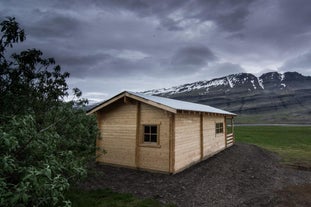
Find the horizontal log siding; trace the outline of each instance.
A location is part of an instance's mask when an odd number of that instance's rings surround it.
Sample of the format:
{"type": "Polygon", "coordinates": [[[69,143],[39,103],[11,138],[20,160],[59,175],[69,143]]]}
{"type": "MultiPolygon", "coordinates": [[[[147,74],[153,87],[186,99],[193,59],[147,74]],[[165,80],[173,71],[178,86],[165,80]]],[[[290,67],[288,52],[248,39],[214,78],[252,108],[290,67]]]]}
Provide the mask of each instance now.
{"type": "MultiPolygon", "coordinates": [[[[141,145],[139,149],[139,162],[140,168],[154,170],[158,171],[169,172],[169,136],[170,131],[169,127],[170,123],[170,119],[169,117],[170,113],[158,108],[142,103],[141,106],[141,125],[158,125],[159,129],[159,136],[158,134],[159,143],[158,147],[152,147],[141,145]]],[[[140,143],[143,143],[143,127],[140,127],[140,143]]]]}
{"type": "Polygon", "coordinates": [[[225,148],[225,128],[223,133],[217,134],[216,135],[215,128],[216,123],[224,123],[224,127],[225,127],[224,118],[222,117],[217,117],[205,115],[203,117],[203,156],[206,157],[210,156],[221,150],[225,148]]]}
{"type": "Polygon", "coordinates": [[[107,153],[97,159],[98,162],[102,162],[107,163],[127,166],[131,167],[135,167],[135,156],[136,134],[136,118],[137,108],[136,104],[132,103],[127,103],[119,102],[112,107],[107,110],[101,112],[100,123],[101,139],[96,143],[101,147],[105,149],[107,153]]]}
{"type": "Polygon", "coordinates": [[[179,113],[175,115],[175,171],[180,170],[191,164],[200,160],[200,114],[181,114],[179,113]]]}

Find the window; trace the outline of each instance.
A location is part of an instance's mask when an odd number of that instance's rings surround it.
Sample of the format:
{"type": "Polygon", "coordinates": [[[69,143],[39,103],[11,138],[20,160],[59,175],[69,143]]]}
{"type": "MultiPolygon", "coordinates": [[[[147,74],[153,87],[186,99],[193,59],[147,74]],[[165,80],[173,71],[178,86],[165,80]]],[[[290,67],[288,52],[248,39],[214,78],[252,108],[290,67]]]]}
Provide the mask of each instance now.
{"type": "Polygon", "coordinates": [[[216,123],[216,134],[221,133],[223,133],[223,123],[216,123]]]}
{"type": "Polygon", "coordinates": [[[156,125],[144,125],[144,143],[157,143],[158,139],[158,126],[156,125]]]}

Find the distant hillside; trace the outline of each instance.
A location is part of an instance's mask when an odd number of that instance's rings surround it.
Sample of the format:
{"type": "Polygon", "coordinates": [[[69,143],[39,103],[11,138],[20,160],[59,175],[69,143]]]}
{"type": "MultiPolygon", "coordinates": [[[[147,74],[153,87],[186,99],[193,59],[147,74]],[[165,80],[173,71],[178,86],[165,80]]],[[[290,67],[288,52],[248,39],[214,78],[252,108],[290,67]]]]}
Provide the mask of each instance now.
{"type": "Polygon", "coordinates": [[[237,122],[244,123],[311,123],[311,77],[302,75],[296,72],[287,72],[283,74],[275,72],[269,72],[257,77],[249,73],[244,73],[234,74],[219,78],[207,81],[199,81],[169,88],[151,90],[143,92],[144,94],[155,95],[205,104],[233,112],[238,114],[237,122]]]}

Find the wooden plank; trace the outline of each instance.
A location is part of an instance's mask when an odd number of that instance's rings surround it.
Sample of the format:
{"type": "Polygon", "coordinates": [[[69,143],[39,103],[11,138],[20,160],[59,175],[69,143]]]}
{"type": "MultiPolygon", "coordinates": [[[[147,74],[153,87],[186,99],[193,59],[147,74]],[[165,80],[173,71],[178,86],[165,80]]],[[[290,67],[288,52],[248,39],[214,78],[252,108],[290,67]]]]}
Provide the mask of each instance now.
{"type": "Polygon", "coordinates": [[[168,117],[170,117],[169,130],[169,172],[172,173],[173,173],[173,167],[172,163],[173,153],[173,146],[172,144],[173,138],[172,134],[173,130],[173,116],[172,114],[168,117]]]}
{"type": "Polygon", "coordinates": [[[233,143],[233,140],[228,140],[227,143],[230,144],[228,143],[233,143]]]}
{"type": "Polygon", "coordinates": [[[227,148],[231,147],[232,145],[233,147],[233,143],[229,144],[228,144],[227,148]]]}
{"type": "Polygon", "coordinates": [[[225,141],[225,147],[227,147],[227,129],[226,116],[224,116],[224,131],[225,137],[224,135],[225,141]]]}
{"type": "Polygon", "coordinates": [[[142,139],[143,132],[142,127],[145,125],[158,125],[158,144],[143,144],[140,141],[140,146],[139,151],[140,155],[139,164],[139,169],[148,168],[153,170],[157,170],[166,171],[168,174],[170,171],[170,159],[169,155],[170,151],[170,138],[171,140],[170,133],[171,117],[173,113],[164,110],[150,105],[149,104],[141,103],[140,131],[141,139],[142,139]],[[153,147],[149,145],[156,145],[153,147]]]}
{"type": "Polygon", "coordinates": [[[139,165],[140,155],[140,151],[139,153],[140,149],[139,147],[140,141],[140,130],[141,114],[141,103],[139,102],[137,102],[137,106],[136,123],[136,139],[135,156],[135,162],[136,168],[139,168],[140,164],[139,165]]]}
{"type": "Polygon", "coordinates": [[[229,140],[233,140],[233,139],[232,135],[231,137],[227,137],[228,142],[229,140]]]}
{"type": "Polygon", "coordinates": [[[100,110],[101,118],[101,131],[103,139],[99,140],[99,145],[104,148],[107,152],[104,156],[100,156],[98,159],[99,162],[113,162],[117,164],[129,166],[136,167],[135,162],[136,131],[136,120],[137,108],[136,104],[124,104],[123,99],[118,102],[119,103],[116,108],[110,108],[104,111],[100,110]]]}
{"type": "Polygon", "coordinates": [[[232,117],[231,121],[232,129],[233,143],[235,143],[234,129],[234,117],[232,117]]]}
{"type": "Polygon", "coordinates": [[[172,113],[170,119],[170,134],[169,151],[170,157],[169,161],[170,165],[169,170],[170,173],[174,173],[175,171],[175,114],[172,113]]]}
{"type": "Polygon", "coordinates": [[[193,114],[189,115],[187,113],[183,114],[180,113],[175,115],[175,159],[174,172],[175,172],[194,161],[200,161],[201,154],[200,143],[200,117],[198,114],[196,115],[193,114]]]}
{"type": "Polygon", "coordinates": [[[203,144],[203,113],[200,113],[200,157],[201,161],[203,159],[203,155],[204,151],[203,146],[204,142],[203,144]]]}
{"type": "Polygon", "coordinates": [[[230,118],[230,122],[232,129],[232,133],[227,135],[226,140],[226,147],[229,143],[231,147],[232,144],[234,144],[234,129],[233,118],[235,117],[231,116],[228,118],[230,118]]]}

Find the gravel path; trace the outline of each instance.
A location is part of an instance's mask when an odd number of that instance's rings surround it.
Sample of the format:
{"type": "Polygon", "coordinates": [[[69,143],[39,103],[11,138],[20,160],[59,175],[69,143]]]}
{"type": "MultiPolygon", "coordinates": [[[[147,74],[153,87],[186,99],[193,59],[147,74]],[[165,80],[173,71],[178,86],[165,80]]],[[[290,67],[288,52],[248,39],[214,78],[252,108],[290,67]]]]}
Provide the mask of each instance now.
{"type": "Polygon", "coordinates": [[[274,154],[253,145],[243,144],[235,144],[234,146],[182,172],[175,175],[171,175],[159,174],[128,169],[101,165],[93,166],[94,170],[90,175],[85,182],[81,183],[80,187],[86,189],[109,188],[117,192],[131,193],[139,197],[152,197],[164,203],[174,203],[178,206],[184,207],[199,206],[311,206],[311,172],[285,168],[279,165],[279,158],[274,154]]]}

